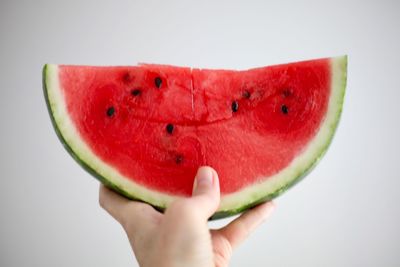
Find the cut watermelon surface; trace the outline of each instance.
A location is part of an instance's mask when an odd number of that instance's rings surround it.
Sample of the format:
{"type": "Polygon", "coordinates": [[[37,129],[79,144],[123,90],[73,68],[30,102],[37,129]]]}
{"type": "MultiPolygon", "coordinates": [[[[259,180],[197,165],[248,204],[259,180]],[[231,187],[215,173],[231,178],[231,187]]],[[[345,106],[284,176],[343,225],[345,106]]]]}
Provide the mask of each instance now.
{"type": "Polygon", "coordinates": [[[60,65],[46,64],[43,70],[44,93],[54,127],[62,143],[75,160],[106,185],[127,197],[144,201],[162,210],[166,208],[174,199],[191,195],[194,176],[199,166],[210,165],[219,173],[221,193],[221,204],[214,218],[235,214],[260,203],[274,198],[302,178],[320,159],[328,147],[338,124],[343,102],[346,80],[347,57],[343,56],[264,67],[241,71],[201,69],[148,64],[112,67],[60,65]]]}

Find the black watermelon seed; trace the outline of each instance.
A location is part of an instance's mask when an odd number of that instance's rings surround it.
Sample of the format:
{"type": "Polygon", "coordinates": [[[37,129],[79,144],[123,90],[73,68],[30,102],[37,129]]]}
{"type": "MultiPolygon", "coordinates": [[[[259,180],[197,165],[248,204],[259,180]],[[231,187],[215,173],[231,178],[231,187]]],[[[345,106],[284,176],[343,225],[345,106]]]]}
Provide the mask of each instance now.
{"type": "Polygon", "coordinates": [[[139,89],[135,89],[131,91],[131,95],[136,96],[140,95],[141,94],[141,90],[139,89]]]}
{"type": "Polygon", "coordinates": [[[172,135],[174,128],[173,124],[167,124],[166,129],[166,130],[170,135],[171,133],[172,135]]]}
{"type": "Polygon", "coordinates": [[[156,77],[154,81],[155,81],[155,84],[157,88],[160,88],[162,83],[162,79],[160,77],[156,77]]]}
{"type": "Polygon", "coordinates": [[[183,155],[179,154],[178,154],[175,159],[176,164],[181,164],[183,161],[183,155]]]}
{"type": "Polygon", "coordinates": [[[111,106],[111,107],[108,108],[106,112],[106,113],[108,117],[112,117],[113,116],[115,112],[115,108],[111,106]]]}
{"type": "Polygon", "coordinates": [[[251,95],[251,93],[250,92],[246,90],[247,91],[244,91],[242,95],[243,97],[244,98],[249,99],[251,95]]]}
{"type": "Polygon", "coordinates": [[[237,112],[239,107],[239,105],[237,101],[233,101],[232,104],[232,106],[231,107],[233,112],[237,112]]]}
{"type": "Polygon", "coordinates": [[[288,115],[288,111],[289,111],[287,106],[286,105],[282,105],[281,108],[282,113],[286,115],[287,113],[288,115]]]}

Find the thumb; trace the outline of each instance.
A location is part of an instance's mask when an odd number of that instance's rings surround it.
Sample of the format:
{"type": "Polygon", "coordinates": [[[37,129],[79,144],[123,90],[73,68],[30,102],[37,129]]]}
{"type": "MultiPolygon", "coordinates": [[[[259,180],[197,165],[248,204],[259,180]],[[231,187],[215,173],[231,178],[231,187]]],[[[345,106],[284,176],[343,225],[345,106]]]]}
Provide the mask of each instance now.
{"type": "Polygon", "coordinates": [[[201,216],[207,220],[208,218],[212,216],[217,209],[220,203],[220,195],[219,180],[217,172],[213,168],[205,166],[199,168],[194,181],[192,197],[190,200],[195,208],[201,216]]]}

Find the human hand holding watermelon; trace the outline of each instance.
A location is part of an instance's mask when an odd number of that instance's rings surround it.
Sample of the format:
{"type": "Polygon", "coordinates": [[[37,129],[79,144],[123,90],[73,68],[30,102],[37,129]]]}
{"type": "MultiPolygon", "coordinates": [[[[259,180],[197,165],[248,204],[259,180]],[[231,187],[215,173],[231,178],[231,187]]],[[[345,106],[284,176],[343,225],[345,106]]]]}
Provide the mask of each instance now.
{"type": "Polygon", "coordinates": [[[205,267],[218,266],[222,267],[228,265],[233,249],[239,244],[262,222],[266,219],[273,209],[273,204],[268,202],[246,212],[223,228],[216,230],[209,230],[207,223],[210,216],[215,213],[220,203],[220,191],[218,175],[211,167],[201,167],[198,171],[194,182],[192,197],[179,199],[173,202],[163,215],[149,205],[141,202],[131,201],[118,195],[105,187],[101,186],[99,200],[102,207],[106,210],[122,225],[126,232],[137,260],[141,266],[153,267],[166,266],[172,267],[177,266],[205,267]]]}

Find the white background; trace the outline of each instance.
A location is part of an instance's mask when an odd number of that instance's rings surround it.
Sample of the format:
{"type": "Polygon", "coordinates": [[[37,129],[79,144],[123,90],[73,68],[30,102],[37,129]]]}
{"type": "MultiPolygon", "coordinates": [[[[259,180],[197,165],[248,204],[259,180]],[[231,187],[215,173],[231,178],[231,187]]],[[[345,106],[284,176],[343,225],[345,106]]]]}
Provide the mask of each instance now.
{"type": "MultiPolygon", "coordinates": [[[[347,91],[342,119],[333,143],[324,159],[304,181],[276,200],[277,210],[269,221],[260,227],[234,254],[231,266],[400,266],[400,199],[399,148],[400,52],[400,3],[395,1],[204,1],[2,1],[0,5],[0,165],[0,266],[136,266],[136,262],[121,227],[98,206],[98,182],[81,169],[64,150],[53,131],[42,94],[41,69],[44,63],[116,65],[144,62],[215,68],[244,68],[345,54],[349,55],[347,91]]],[[[212,226],[225,224],[228,220],[222,220],[212,226]]]]}

